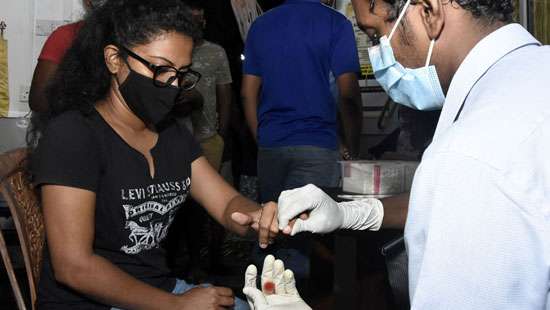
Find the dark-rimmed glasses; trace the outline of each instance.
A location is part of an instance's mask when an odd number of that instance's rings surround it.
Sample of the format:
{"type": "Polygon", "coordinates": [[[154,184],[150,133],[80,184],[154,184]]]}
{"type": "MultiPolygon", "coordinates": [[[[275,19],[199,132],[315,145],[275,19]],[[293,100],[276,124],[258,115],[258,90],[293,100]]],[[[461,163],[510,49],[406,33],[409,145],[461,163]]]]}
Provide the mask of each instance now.
{"type": "Polygon", "coordinates": [[[153,72],[153,77],[154,85],[158,87],[167,87],[177,80],[180,88],[187,91],[194,89],[201,78],[200,73],[190,69],[191,65],[186,66],[179,69],[172,66],[164,65],[156,65],[151,63],[125,47],[121,48],[130,56],[143,64],[153,72]]]}

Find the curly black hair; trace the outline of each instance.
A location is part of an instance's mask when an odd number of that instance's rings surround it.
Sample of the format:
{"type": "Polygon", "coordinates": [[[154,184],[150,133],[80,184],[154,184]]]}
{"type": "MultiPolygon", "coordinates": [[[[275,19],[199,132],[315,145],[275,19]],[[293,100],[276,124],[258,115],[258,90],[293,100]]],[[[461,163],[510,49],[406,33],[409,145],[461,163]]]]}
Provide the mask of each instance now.
{"type": "Polygon", "coordinates": [[[111,74],[105,63],[104,56],[104,48],[108,45],[122,46],[130,48],[137,45],[147,44],[165,32],[177,32],[195,39],[199,33],[191,18],[190,9],[179,0],[109,0],[103,5],[92,11],[86,16],[75,40],[59,66],[54,79],[47,90],[49,112],[40,114],[33,118],[31,130],[27,138],[28,144],[32,148],[37,144],[40,134],[51,119],[68,110],[78,110],[87,115],[92,111],[96,102],[106,97],[111,83],[111,74]]]}
{"type": "MultiPolygon", "coordinates": [[[[447,0],[451,3],[455,3],[471,13],[475,18],[482,19],[491,24],[495,22],[501,22],[508,23],[512,21],[515,7],[514,0],[447,0]]],[[[397,16],[406,2],[406,0],[382,0],[391,5],[392,10],[390,12],[390,20],[397,18],[397,16]]],[[[375,0],[370,0],[372,5],[375,0]]]]}
{"type": "Polygon", "coordinates": [[[499,21],[501,22],[508,23],[513,20],[513,16],[515,9],[515,5],[513,0],[453,0],[463,8],[471,12],[474,17],[479,18],[484,18],[491,22],[499,21]]]}

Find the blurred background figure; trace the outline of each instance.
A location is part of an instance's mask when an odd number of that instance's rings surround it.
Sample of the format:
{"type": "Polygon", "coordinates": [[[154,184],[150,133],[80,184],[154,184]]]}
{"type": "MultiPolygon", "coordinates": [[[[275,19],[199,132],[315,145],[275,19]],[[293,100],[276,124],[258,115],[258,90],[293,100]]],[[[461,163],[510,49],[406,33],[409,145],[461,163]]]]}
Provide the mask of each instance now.
{"type": "MultiPolygon", "coordinates": [[[[258,144],[258,171],[260,191],[260,202],[276,200],[281,191],[311,183],[323,187],[337,187],[340,180],[338,124],[338,113],[340,109],[343,127],[343,144],[354,155],[358,155],[362,118],[362,105],[357,73],[360,68],[352,24],[341,14],[317,0],[290,0],[256,19],[247,36],[244,56],[242,98],[247,122],[258,144]],[[329,75],[334,75],[338,89],[338,101],[331,94],[329,75]]],[[[311,240],[304,238],[276,244],[281,248],[274,252],[286,262],[296,273],[299,283],[309,277],[311,240]]],[[[255,261],[260,262],[266,253],[258,253],[255,261]]]]}
{"type": "MultiPolygon", "coordinates": [[[[80,28],[82,27],[83,21],[68,24],[59,27],[50,35],[45,43],[39,56],[37,65],[35,69],[31,86],[29,97],[29,103],[30,109],[34,112],[47,112],[50,108],[47,100],[46,91],[48,85],[54,77],[58,67],[67,51],[71,46],[80,28]]],[[[103,4],[107,0],[85,0],[83,4],[87,13],[103,4]]]]}

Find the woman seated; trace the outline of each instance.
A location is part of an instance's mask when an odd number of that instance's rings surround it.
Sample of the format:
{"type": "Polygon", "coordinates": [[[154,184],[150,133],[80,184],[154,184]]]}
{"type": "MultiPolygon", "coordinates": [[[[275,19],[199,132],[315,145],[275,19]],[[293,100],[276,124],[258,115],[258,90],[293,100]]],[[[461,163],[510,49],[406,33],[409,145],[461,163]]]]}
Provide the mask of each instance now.
{"type": "Polygon", "coordinates": [[[219,309],[223,307],[248,307],[234,299],[231,289],[217,287],[194,287],[182,280],[171,277],[166,265],[165,252],[160,245],[178,209],[189,195],[201,204],[213,218],[232,231],[244,234],[252,227],[260,232],[260,246],[266,247],[277,232],[275,216],[276,204],[270,203],[263,208],[240,195],[223,180],[201,155],[199,147],[187,130],[171,120],[170,114],[180,92],[192,90],[201,76],[190,67],[195,30],[188,9],[177,0],[111,0],[86,18],[74,44],[61,64],[48,98],[52,109],[44,128],[37,126],[35,134],[41,137],[34,153],[33,171],[35,183],[40,187],[48,245],[39,286],[38,307],[46,309],[219,309]]]}

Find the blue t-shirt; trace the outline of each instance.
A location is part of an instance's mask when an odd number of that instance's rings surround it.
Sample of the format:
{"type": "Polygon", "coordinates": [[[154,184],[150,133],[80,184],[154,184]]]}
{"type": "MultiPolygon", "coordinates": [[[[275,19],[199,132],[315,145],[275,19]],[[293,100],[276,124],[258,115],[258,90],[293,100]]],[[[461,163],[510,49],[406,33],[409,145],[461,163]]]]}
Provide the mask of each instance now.
{"type": "Polygon", "coordinates": [[[345,73],[356,72],[360,70],[356,44],[352,26],[346,17],[333,9],[321,4],[319,0],[288,0],[282,5],[269,11],[256,20],[248,33],[245,50],[244,74],[255,75],[262,79],[260,103],[258,107],[258,142],[260,147],[274,147],[304,145],[309,145],[332,149],[337,149],[337,104],[331,93],[329,79],[330,71],[337,77],[345,73]]]}

